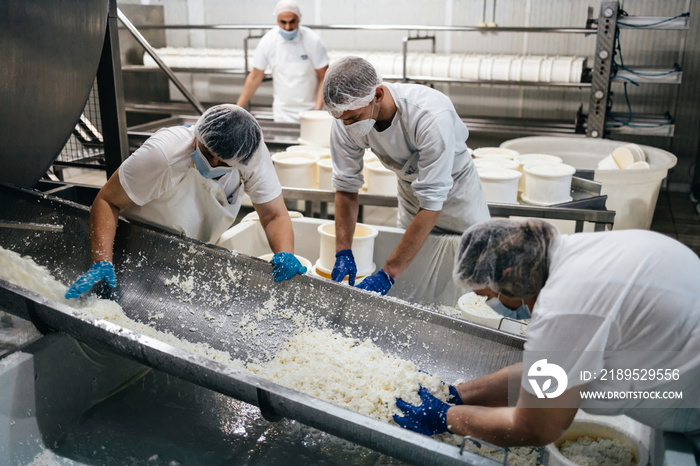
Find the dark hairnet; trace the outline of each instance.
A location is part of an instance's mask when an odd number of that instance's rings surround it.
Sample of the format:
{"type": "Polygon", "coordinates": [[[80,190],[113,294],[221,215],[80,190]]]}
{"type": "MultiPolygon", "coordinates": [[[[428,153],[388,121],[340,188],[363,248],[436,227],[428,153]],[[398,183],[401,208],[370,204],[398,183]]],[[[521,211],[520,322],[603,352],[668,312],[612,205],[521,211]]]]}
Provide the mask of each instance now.
{"type": "Polygon", "coordinates": [[[245,165],[257,150],[262,139],[262,132],[255,118],[243,108],[232,104],[222,104],[211,107],[200,117],[195,125],[195,136],[212,154],[224,160],[236,160],[245,165]]]}
{"type": "Polygon", "coordinates": [[[560,234],[551,223],[537,219],[518,221],[506,219],[492,219],[475,225],[466,230],[462,236],[456,258],[453,274],[455,281],[470,290],[482,289],[487,287],[510,298],[528,298],[537,295],[547,280],[549,269],[549,251],[554,239],[560,234]],[[503,273],[510,267],[510,272],[503,273]]]}
{"type": "Polygon", "coordinates": [[[329,66],[324,79],[323,88],[324,103],[329,113],[337,118],[346,111],[358,109],[370,104],[375,95],[376,88],[382,84],[382,79],[371,63],[359,57],[347,56],[336,61],[329,66]]]}

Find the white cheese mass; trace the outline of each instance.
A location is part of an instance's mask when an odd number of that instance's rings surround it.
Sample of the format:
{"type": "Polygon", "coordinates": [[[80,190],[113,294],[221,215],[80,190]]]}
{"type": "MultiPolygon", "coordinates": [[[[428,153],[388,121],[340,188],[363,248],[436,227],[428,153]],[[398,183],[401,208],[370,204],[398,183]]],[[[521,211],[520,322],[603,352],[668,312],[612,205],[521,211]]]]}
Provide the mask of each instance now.
{"type": "MultiPolygon", "coordinates": [[[[47,269],[38,265],[31,259],[0,247],[0,278],[74,309],[77,316],[91,320],[104,320],[187,351],[241,370],[247,370],[263,378],[341,407],[390,423],[394,414],[402,415],[394,403],[397,397],[417,406],[421,401],[417,393],[420,386],[425,387],[438,398],[445,401],[449,398],[448,386],[437,376],[420,371],[414,363],[386,354],[370,340],[361,340],[345,336],[326,328],[326,322],[301,310],[279,308],[276,298],[270,298],[258,309],[254,309],[239,322],[240,335],[255,336],[257,329],[256,323],[266,319],[289,320],[294,324],[295,334],[286,340],[282,349],[271,355],[266,355],[265,362],[243,362],[232,357],[228,352],[217,350],[205,343],[194,343],[183,340],[167,332],[157,330],[150,325],[163,315],[155,310],[149,325],[131,320],[116,302],[90,297],[68,300],[64,297],[67,287],[56,280],[47,269]]],[[[511,449],[508,465],[536,465],[537,452],[527,447],[511,449]]],[[[190,302],[193,292],[193,277],[176,275],[164,282],[181,291],[183,300],[190,302]]],[[[460,446],[463,437],[447,433],[435,437],[444,442],[460,446]]],[[[468,443],[466,450],[496,458],[500,453],[477,448],[468,443]]],[[[215,317],[204,311],[201,316],[203,324],[213,321],[215,317]]],[[[226,270],[228,275],[236,275],[232,270],[226,270]]]]}

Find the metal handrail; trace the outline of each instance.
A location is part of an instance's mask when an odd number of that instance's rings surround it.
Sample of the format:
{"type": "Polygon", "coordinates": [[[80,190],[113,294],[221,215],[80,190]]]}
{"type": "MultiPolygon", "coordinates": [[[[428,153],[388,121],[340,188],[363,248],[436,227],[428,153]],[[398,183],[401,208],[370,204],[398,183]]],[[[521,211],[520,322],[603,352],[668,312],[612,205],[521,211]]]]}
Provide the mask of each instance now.
{"type": "Polygon", "coordinates": [[[135,39],[146,51],[166,74],[170,80],[199,113],[200,115],[204,113],[205,109],[194,95],[190,93],[169,67],[163,62],[148,42],[141,34],[137,28],[133,25],[118,7],[117,10],[118,18],[121,22],[129,31],[135,39]]]}
{"type": "MultiPolygon", "coordinates": [[[[460,32],[517,32],[550,33],[591,34],[596,33],[596,28],[558,27],[491,27],[469,26],[438,26],[416,25],[304,25],[310,29],[325,30],[360,30],[399,31],[442,31],[447,32],[451,31],[460,32]]],[[[262,25],[258,24],[244,25],[225,24],[213,25],[189,25],[181,24],[179,25],[139,25],[140,29],[194,29],[217,30],[237,30],[270,29],[276,26],[275,24],[262,25]]]]}

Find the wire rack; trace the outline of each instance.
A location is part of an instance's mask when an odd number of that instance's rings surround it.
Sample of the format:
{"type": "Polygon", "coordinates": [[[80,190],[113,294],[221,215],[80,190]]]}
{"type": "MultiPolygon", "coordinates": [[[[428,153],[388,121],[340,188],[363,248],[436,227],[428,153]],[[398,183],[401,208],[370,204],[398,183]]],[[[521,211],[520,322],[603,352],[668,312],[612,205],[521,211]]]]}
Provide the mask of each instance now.
{"type": "Polygon", "coordinates": [[[98,169],[105,169],[104,146],[97,84],[95,80],[85,107],[78,122],[74,128],[68,141],[53,164],[57,166],[98,169]]]}

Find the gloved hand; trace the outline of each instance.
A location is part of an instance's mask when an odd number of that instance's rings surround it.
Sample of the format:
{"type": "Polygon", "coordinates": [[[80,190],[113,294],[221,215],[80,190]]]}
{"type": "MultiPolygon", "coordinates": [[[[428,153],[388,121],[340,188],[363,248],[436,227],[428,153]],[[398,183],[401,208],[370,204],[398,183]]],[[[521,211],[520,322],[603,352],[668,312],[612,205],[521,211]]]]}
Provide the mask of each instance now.
{"type": "Polygon", "coordinates": [[[426,388],[422,387],[418,390],[423,404],[419,406],[414,406],[405,402],[401,399],[397,398],[396,403],[397,407],[404,413],[404,418],[397,415],[393,416],[394,421],[401,427],[429,436],[440,434],[448,431],[446,421],[446,415],[448,410],[451,406],[434,397],[426,388]]]}
{"type": "Polygon", "coordinates": [[[357,269],[353,254],[351,249],[345,249],[335,253],[336,260],[331,275],[332,280],[338,282],[342,282],[346,275],[348,277],[348,283],[350,286],[354,286],[356,277],[357,269]]]}
{"type": "Polygon", "coordinates": [[[456,387],[453,385],[449,385],[448,389],[449,389],[450,398],[446,401],[450,404],[457,405],[461,405],[464,403],[463,402],[456,387]]]}
{"type": "Polygon", "coordinates": [[[88,291],[96,284],[104,280],[111,288],[115,288],[117,285],[114,269],[112,263],[107,261],[101,261],[93,264],[86,273],[81,276],[67,291],[65,295],[66,299],[75,298],[88,291]]]}
{"type": "Polygon", "coordinates": [[[378,272],[363,279],[361,283],[357,285],[357,288],[379,293],[382,295],[386,295],[391,288],[395,283],[394,279],[389,276],[382,268],[378,272]]]}
{"type": "MultiPolygon", "coordinates": [[[[447,403],[454,405],[462,405],[463,402],[456,387],[452,385],[448,385],[449,395],[450,393],[450,398],[448,398],[447,403]]],[[[417,372],[428,374],[429,376],[433,375],[421,369],[417,372]]],[[[441,381],[442,385],[445,385],[445,382],[441,381]]]]}
{"type": "Polygon", "coordinates": [[[293,254],[288,252],[279,252],[273,256],[271,263],[273,266],[273,277],[275,282],[278,282],[289,279],[295,275],[305,273],[307,270],[293,254]]]}

